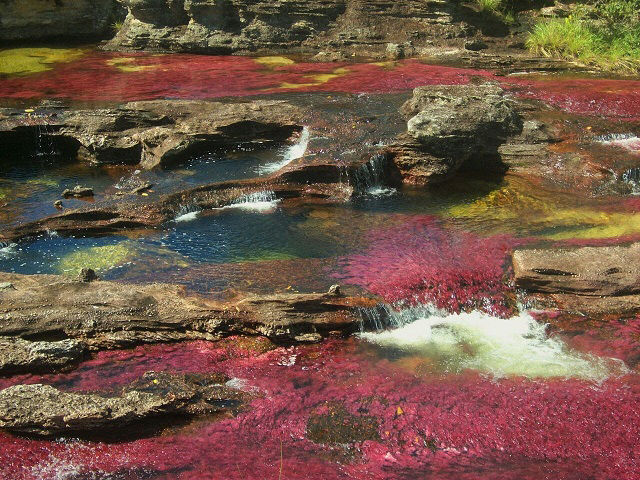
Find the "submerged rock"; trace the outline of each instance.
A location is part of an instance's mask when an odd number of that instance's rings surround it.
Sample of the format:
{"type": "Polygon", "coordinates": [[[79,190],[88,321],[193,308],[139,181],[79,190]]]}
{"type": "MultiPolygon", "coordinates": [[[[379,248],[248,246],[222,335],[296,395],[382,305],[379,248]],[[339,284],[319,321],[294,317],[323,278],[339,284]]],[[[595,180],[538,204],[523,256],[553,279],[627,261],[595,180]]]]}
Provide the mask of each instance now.
{"type": "Polygon", "coordinates": [[[29,372],[41,372],[64,369],[78,363],[84,355],[86,347],[82,342],[70,339],[51,342],[47,341],[33,342],[16,338],[0,337],[0,374],[13,374],[29,372]]]}
{"type": "Polygon", "coordinates": [[[62,197],[66,199],[67,198],[78,198],[93,197],[94,193],[92,188],[88,187],[85,187],[78,185],[71,189],[65,189],[62,193],[62,197]]]}
{"type": "Polygon", "coordinates": [[[394,162],[407,182],[422,184],[439,182],[448,179],[460,169],[499,170],[504,169],[497,149],[511,136],[520,133],[523,126],[522,119],[499,86],[492,83],[477,85],[430,86],[416,88],[411,99],[402,107],[403,113],[408,117],[407,132],[399,137],[396,144],[389,147],[394,156],[394,162]]]}
{"type": "Polygon", "coordinates": [[[39,384],[13,386],[0,391],[0,427],[15,432],[40,435],[69,435],[81,433],[94,434],[98,431],[124,427],[134,423],[170,415],[202,415],[233,409],[241,404],[244,394],[223,385],[224,381],[220,376],[196,375],[174,375],[166,373],[147,372],[142,378],[126,387],[116,396],[108,396],[95,393],[77,393],[63,392],[52,386],[39,384]]]}

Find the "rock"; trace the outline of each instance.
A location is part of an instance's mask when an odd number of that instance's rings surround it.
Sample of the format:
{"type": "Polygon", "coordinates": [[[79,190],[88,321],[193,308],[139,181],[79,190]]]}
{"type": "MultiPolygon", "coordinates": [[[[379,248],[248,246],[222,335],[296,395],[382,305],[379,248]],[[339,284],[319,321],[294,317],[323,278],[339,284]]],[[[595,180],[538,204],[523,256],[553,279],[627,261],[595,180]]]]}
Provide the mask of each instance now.
{"type": "Polygon", "coordinates": [[[513,254],[513,264],[516,283],[519,287],[535,292],[550,293],[564,293],[584,296],[615,297],[640,294],[640,243],[635,243],[628,246],[615,246],[545,249],[528,249],[516,250],[513,254]]]}
{"type": "Polygon", "coordinates": [[[485,50],[489,47],[488,46],[485,42],[479,39],[475,39],[465,42],[464,47],[466,50],[475,51],[485,50]]]}
{"type": "Polygon", "coordinates": [[[0,40],[29,40],[50,38],[65,39],[100,39],[111,33],[111,26],[123,13],[115,0],[75,0],[71,2],[67,1],[19,0],[3,0],[0,15],[0,40]]]}
{"type": "Polygon", "coordinates": [[[81,198],[92,197],[94,194],[92,187],[85,187],[78,185],[71,189],[65,189],[62,193],[62,198],[70,198],[72,197],[77,198],[81,198]]]}
{"type": "Polygon", "coordinates": [[[65,369],[78,363],[84,357],[86,346],[81,342],[70,339],[52,342],[41,341],[37,343],[16,338],[0,337],[0,374],[38,373],[65,369]]]}
{"type": "Polygon", "coordinates": [[[85,283],[54,275],[21,275],[0,273],[0,281],[12,281],[19,289],[0,292],[0,335],[30,338],[64,334],[68,338],[85,342],[91,350],[126,347],[138,344],[195,339],[213,339],[231,335],[261,335],[281,343],[296,343],[298,338],[306,342],[325,337],[338,330],[346,335],[359,330],[361,322],[360,309],[375,307],[377,302],[372,299],[324,294],[308,294],[290,293],[267,295],[237,294],[236,298],[227,302],[218,302],[202,296],[187,294],[183,287],[168,284],[130,285],[106,281],[85,283]]]}
{"type": "Polygon", "coordinates": [[[89,283],[90,282],[98,280],[99,278],[93,269],[89,268],[82,268],[78,276],[78,280],[81,282],[89,283]]]}
{"type": "Polygon", "coordinates": [[[153,187],[153,184],[147,182],[143,184],[132,189],[131,192],[133,194],[140,194],[149,190],[153,187]]]}
{"type": "Polygon", "coordinates": [[[259,100],[247,102],[218,102],[177,100],[167,101],[161,100],[128,103],[111,109],[77,110],[63,110],[54,116],[40,115],[25,121],[25,112],[12,110],[10,116],[0,122],[0,144],[7,150],[24,148],[33,142],[46,124],[47,138],[64,157],[74,158],[95,164],[139,164],[142,168],[168,167],[207,151],[243,148],[266,148],[284,143],[296,132],[302,130],[302,126],[296,121],[301,115],[300,110],[287,102],[259,100]]]}
{"type": "Polygon", "coordinates": [[[498,150],[499,146],[507,141],[508,137],[520,133],[523,125],[520,116],[499,86],[491,82],[480,85],[428,86],[416,88],[411,99],[402,107],[403,113],[408,117],[407,132],[399,137],[397,143],[389,147],[394,162],[407,182],[422,184],[440,182],[449,178],[462,167],[486,171],[503,169],[498,150]]]}
{"type": "Polygon", "coordinates": [[[63,209],[63,204],[61,200],[56,200],[53,204],[56,209],[61,210],[63,209]]]}
{"type": "Polygon", "coordinates": [[[107,49],[141,49],[223,54],[242,52],[292,53],[298,51],[310,53],[321,51],[371,53],[384,54],[386,43],[403,44],[411,39],[425,45],[435,39],[456,38],[463,34],[469,26],[457,20],[458,10],[454,4],[443,0],[399,2],[390,2],[385,0],[294,0],[275,2],[264,0],[183,0],[121,0],[129,9],[123,27],[107,45],[107,49]],[[421,32],[417,38],[412,32],[421,32]]]}
{"type": "Polygon", "coordinates": [[[141,379],[126,387],[117,396],[94,393],[74,393],[61,391],[52,386],[39,384],[13,386],[0,391],[0,427],[15,432],[37,435],[51,435],[104,434],[106,430],[121,429],[130,425],[148,421],[157,422],[159,418],[180,415],[200,415],[232,410],[240,405],[246,395],[238,391],[223,385],[225,379],[218,376],[196,375],[175,375],[157,372],[147,372],[141,379]]]}
{"type": "Polygon", "coordinates": [[[10,282],[1,282],[0,285],[0,291],[4,290],[13,289],[15,290],[15,286],[10,282]]]}
{"type": "Polygon", "coordinates": [[[405,56],[404,46],[399,44],[389,43],[386,47],[386,57],[395,60],[403,59],[405,56]]]}
{"type": "Polygon", "coordinates": [[[329,288],[328,293],[330,295],[340,296],[341,294],[341,289],[340,285],[336,284],[334,284],[329,288]]]}

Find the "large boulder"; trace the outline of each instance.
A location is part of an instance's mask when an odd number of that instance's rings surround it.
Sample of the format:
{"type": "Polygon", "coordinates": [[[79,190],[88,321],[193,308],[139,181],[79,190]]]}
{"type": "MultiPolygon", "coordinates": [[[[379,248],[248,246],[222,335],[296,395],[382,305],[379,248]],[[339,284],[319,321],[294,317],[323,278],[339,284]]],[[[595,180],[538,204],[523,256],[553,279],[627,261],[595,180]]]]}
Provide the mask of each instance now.
{"type": "Polygon", "coordinates": [[[463,167],[483,170],[503,168],[498,149],[510,136],[520,134],[523,126],[522,119],[502,89],[497,84],[487,83],[480,85],[428,86],[416,88],[411,99],[402,107],[402,111],[408,119],[407,130],[390,149],[394,156],[394,162],[407,182],[422,184],[441,182],[449,178],[463,167]]]}
{"type": "Polygon", "coordinates": [[[160,417],[180,415],[199,415],[213,413],[238,407],[243,399],[244,394],[223,385],[226,379],[219,376],[193,375],[175,375],[164,373],[147,372],[141,379],[126,387],[117,396],[92,393],[63,392],[52,386],[39,384],[13,386],[0,391],[0,427],[15,432],[40,435],[63,435],[83,433],[93,434],[160,417]]]}
{"type": "Polygon", "coordinates": [[[103,38],[110,33],[114,22],[120,15],[120,7],[115,0],[76,0],[72,1],[48,0],[0,0],[0,40],[25,40],[49,38],[103,38]]]}

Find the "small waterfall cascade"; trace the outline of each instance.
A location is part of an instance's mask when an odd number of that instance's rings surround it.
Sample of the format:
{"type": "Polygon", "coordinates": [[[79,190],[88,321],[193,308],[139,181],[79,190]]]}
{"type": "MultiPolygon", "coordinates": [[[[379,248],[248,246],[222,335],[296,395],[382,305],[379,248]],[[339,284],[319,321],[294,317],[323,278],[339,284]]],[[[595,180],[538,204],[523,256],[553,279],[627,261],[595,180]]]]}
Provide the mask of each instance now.
{"type": "Polygon", "coordinates": [[[384,154],[376,154],[371,157],[369,161],[353,171],[351,181],[354,187],[355,192],[362,194],[377,195],[389,195],[395,192],[395,188],[390,188],[386,183],[387,177],[388,157],[384,154]]]}
{"type": "Polygon", "coordinates": [[[221,208],[225,209],[230,208],[237,208],[245,210],[260,212],[270,212],[275,209],[279,200],[274,192],[269,190],[250,193],[243,195],[234,200],[230,205],[221,208]]]}
{"type": "Polygon", "coordinates": [[[283,168],[291,162],[300,158],[306,153],[310,139],[310,130],[308,127],[304,127],[300,133],[299,137],[295,143],[282,150],[282,158],[280,161],[274,162],[261,166],[256,169],[257,173],[261,175],[267,175],[275,172],[283,168]]]}
{"type": "Polygon", "coordinates": [[[631,151],[640,153],[640,138],[636,135],[632,133],[616,133],[614,134],[609,134],[603,135],[596,137],[596,142],[606,145],[613,145],[624,148],[631,151]]]}
{"type": "Polygon", "coordinates": [[[423,356],[430,359],[442,370],[457,373],[469,369],[480,371],[498,378],[506,376],[523,376],[531,378],[577,378],[599,382],[629,373],[628,367],[619,359],[602,357],[570,349],[563,340],[548,334],[546,325],[537,321],[529,312],[523,311],[518,315],[507,319],[498,317],[479,311],[452,313],[426,305],[397,310],[383,307],[362,312],[363,323],[373,328],[368,330],[364,328],[358,337],[374,345],[406,354],[423,356]]]}
{"type": "Polygon", "coordinates": [[[174,218],[174,222],[178,223],[191,221],[197,218],[201,211],[198,206],[194,205],[182,205],[178,210],[174,218]]]}

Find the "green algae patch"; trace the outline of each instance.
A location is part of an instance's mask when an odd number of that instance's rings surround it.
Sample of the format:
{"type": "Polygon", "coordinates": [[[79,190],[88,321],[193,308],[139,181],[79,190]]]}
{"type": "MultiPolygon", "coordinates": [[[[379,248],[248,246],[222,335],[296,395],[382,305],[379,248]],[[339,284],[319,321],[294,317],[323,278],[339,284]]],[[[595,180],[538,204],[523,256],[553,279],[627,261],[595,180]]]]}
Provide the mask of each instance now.
{"type": "Polygon", "coordinates": [[[113,245],[91,247],[73,252],[61,258],[56,267],[58,273],[75,276],[83,268],[90,268],[100,273],[132,261],[137,254],[137,250],[131,242],[126,241],[113,245]]]}
{"type": "Polygon", "coordinates": [[[48,48],[17,48],[17,49],[0,50],[0,74],[13,75],[26,75],[44,72],[53,68],[54,64],[71,62],[77,60],[82,57],[86,52],[82,49],[48,48]]]}

